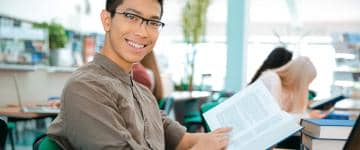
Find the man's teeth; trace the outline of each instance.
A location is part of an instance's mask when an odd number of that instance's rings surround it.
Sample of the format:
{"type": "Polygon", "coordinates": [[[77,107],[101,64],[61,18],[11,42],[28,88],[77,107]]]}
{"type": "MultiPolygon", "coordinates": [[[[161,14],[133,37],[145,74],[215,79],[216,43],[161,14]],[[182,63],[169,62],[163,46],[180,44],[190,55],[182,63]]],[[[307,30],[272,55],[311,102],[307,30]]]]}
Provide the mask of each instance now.
{"type": "Polygon", "coordinates": [[[133,47],[136,48],[143,48],[146,46],[144,45],[138,44],[131,41],[128,41],[128,44],[133,47]]]}

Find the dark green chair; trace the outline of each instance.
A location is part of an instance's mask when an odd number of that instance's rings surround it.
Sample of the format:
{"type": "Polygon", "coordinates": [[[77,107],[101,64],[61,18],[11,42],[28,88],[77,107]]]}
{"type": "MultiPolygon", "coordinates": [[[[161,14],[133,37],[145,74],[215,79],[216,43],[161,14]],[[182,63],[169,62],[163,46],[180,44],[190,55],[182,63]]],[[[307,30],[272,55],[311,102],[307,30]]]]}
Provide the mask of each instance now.
{"type": "Polygon", "coordinates": [[[14,141],[15,135],[17,139],[16,123],[14,122],[8,122],[7,125],[7,127],[9,139],[11,146],[12,150],[15,150],[15,139],[14,141]]]}
{"type": "Polygon", "coordinates": [[[55,141],[50,138],[45,134],[46,135],[43,135],[37,138],[33,144],[33,150],[60,150],[62,149],[55,141]]]}
{"type": "Polygon", "coordinates": [[[8,132],[7,128],[7,125],[5,121],[1,119],[0,120],[0,149],[5,149],[6,140],[7,136],[7,130],[8,132]]]}
{"type": "Polygon", "coordinates": [[[185,109],[183,121],[184,124],[187,129],[187,132],[193,133],[196,132],[200,131],[200,130],[202,126],[202,120],[201,113],[199,109],[199,99],[193,99],[185,102],[185,109]]]}
{"type": "MultiPolygon", "coordinates": [[[[201,109],[200,109],[201,111],[201,116],[203,117],[202,113],[203,114],[209,110],[213,108],[219,104],[221,103],[218,101],[211,101],[206,103],[205,103],[201,105],[201,109]]],[[[203,118],[204,122],[203,120],[202,124],[204,128],[205,133],[206,132],[210,132],[211,131],[204,118],[203,118]]]]}
{"type": "Polygon", "coordinates": [[[162,99],[158,101],[158,105],[159,109],[163,110],[165,106],[166,101],[165,98],[162,98],[162,99]]]}
{"type": "Polygon", "coordinates": [[[218,92],[214,92],[212,96],[212,100],[205,103],[201,105],[200,109],[202,120],[202,125],[204,129],[205,132],[209,132],[211,131],[209,127],[206,122],[206,121],[203,116],[204,113],[213,108],[224,101],[228,98],[232,96],[233,94],[233,93],[221,91],[216,91],[218,92]]]}
{"type": "Polygon", "coordinates": [[[308,93],[308,98],[309,100],[313,100],[317,95],[315,91],[311,90],[309,90],[308,93]]]}
{"type": "Polygon", "coordinates": [[[203,116],[204,113],[213,108],[228,98],[222,97],[217,100],[210,101],[205,103],[201,105],[201,110],[200,108],[201,113],[202,121],[203,119],[202,124],[203,128],[204,126],[204,130],[205,132],[209,132],[211,131],[209,127],[206,122],[206,121],[203,116]]]}
{"type": "Polygon", "coordinates": [[[189,111],[185,113],[184,118],[184,123],[187,129],[187,132],[193,133],[198,132],[198,131],[202,126],[202,122],[203,122],[200,111],[192,110],[193,111],[189,111]]]}
{"type": "Polygon", "coordinates": [[[159,108],[164,111],[166,115],[169,115],[173,107],[174,103],[174,98],[172,97],[164,97],[166,98],[162,98],[158,103],[159,108]]]}

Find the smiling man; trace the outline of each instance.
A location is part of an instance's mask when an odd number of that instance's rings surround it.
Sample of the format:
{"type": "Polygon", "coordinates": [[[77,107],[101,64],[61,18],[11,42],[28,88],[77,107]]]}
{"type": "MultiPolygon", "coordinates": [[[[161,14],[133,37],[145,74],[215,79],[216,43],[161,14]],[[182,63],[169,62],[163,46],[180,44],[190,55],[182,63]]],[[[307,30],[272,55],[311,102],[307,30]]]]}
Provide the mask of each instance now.
{"type": "Polygon", "coordinates": [[[225,128],[219,129],[209,134],[201,133],[194,134],[186,133],[184,128],[176,122],[168,118],[160,112],[157,106],[157,102],[150,90],[136,82],[133,81],[131,70],[133,64],[141,61],[153,48],[159,36],[159,32],[164,25],[161,21],[163,9],[163,0],[106,0],[106,10],[101,11],[101,19],[105,33],[105,40],[103,48],[100,53],[96,54],[93,61],[81,67],[73,73],[71,77],[65,86],[61,98],[60,113],[48,129],[48,135],[55,140],[65,149],[92,149],[96,150],[103,149],[153,149],[157,150],[166,149],[224,149],[228,143],[228,133],[231,129],[225,128]]]}

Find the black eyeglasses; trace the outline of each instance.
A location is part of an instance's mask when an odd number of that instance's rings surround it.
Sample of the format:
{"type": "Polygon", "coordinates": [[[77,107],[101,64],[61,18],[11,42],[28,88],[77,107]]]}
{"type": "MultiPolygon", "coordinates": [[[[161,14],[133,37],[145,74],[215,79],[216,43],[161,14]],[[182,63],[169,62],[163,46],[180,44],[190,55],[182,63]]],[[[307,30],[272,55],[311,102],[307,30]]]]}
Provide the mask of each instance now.
{"type": "Polygon", "coordinates": [[[165,25],[166,24],[160,21],[156,20],[147,19],[143,17],[132,13],[124,12],[114,12],[117,14],[123,15],[127,20],[129,24],[139,24],[137,23],[143,24],[144,21],[146,26],[146,27],[151,30],[156,31],[160,31],[165,25]]]}

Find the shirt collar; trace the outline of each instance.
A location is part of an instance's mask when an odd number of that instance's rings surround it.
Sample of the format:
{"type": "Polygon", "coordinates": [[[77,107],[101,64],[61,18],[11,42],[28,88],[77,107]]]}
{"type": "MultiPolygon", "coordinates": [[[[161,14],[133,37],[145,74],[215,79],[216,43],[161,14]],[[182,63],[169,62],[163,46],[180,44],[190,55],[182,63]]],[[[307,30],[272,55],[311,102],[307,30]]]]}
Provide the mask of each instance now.
{"type": "Polygon", "coordinates": [[[117,78],[121,80],[127,84],[130,85],[132,85],[132,78],[133,80],[132,73],[132,69],[130,73],[127,73],[115,63],[110,59],[104,55],[99,53],[96,53],[93,61],[94,63],[99,65],[104,69],[117,78]]]}

